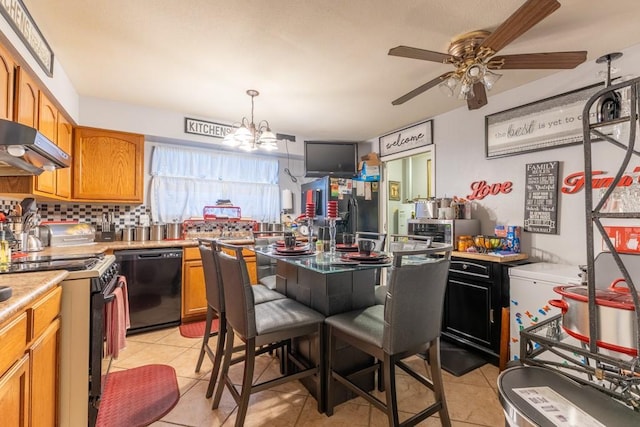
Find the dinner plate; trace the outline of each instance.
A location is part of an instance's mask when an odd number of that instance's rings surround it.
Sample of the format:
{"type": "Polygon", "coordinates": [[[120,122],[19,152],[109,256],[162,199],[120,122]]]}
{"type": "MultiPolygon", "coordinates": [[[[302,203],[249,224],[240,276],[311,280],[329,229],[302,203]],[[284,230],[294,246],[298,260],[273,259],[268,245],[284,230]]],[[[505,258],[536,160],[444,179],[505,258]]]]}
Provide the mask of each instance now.
{"type": "Polygon", "coordinates": [[[289,252],[278,252],[277,255],[282,256],[293,257],[298,256],[302,256],[315,255],[315,252],[307,249],[305,249],[301,251],[289,252]]]}
{"type": "Polygon", "coordinates": [[[354,244],[355,245],[336,244],[336,249],[337,251],[346,252],[357,252],[358,250],[358,246],[354,244]]]}
{"type": "Polygon", "coordinates": [[[308,252],[308,248],[306,247],[287,248],[283,247],[277,247],[276,246],[275,251],[280,254],[288,254],[297,253],[308,252]]]}
{"type": "MultiPolygon", "coordinates": [[[[275,243],[276,246],[280,247],[284,247],[285,245],[285,244],[284,240],[277,240],[275,243]]],[[[296,246],[302,246],[306,245],[306,243],[299,241],[297,241],[296,244],[296,246]]]]}
{"type": "Polygon", "coordinates": [[[378,260],[386,258],[386,255],[378,253],[373,252],[369,255],[362,255],[359,253],[348,253],[343,256],[351,260],[362,261],[367,261],[378,260]]]}
{"type": "Polygon", "coordinates": [[[364,260],[365,259],[358,261],[360,264],[385,264],[389,262],[391,260],[387,257],[381,257],[383,258],[379,258],[364,260]]]}

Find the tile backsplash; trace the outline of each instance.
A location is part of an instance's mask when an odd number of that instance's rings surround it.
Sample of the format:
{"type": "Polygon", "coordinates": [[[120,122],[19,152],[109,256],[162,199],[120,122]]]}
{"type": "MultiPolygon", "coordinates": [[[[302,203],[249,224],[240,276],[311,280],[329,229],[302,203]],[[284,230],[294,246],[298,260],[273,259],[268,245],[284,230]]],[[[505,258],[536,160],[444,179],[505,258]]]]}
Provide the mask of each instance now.
{"type": "MultiPolygon", "coordinates": [[[[144,205],[118,205],[74,204],[61,204],[45,202],[37,204],[42,221],[77,221],[96,225],[102,222],[103,214],[111,213],[118,229],[128,226],[138,225],[140,215],[151,215],[150,208],[144,205]]],[[[13,210],[20,202],[2,200],[0,203],[0,209],[5,212],[13,210]]]]}

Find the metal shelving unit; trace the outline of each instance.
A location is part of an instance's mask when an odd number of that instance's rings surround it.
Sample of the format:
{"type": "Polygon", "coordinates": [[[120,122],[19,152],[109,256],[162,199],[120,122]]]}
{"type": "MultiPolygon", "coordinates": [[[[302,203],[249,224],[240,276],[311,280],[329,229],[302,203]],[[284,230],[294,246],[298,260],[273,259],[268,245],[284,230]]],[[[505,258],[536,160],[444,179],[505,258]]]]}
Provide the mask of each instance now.
{"type": "Polygon", "coordinates": [[[609,239],[602,220],[631,219],[640,219],[640,212],[607,212],[604,208],[617,186],[625,176],[632,158],[640,155],[640,151],[635,147],[640,96],[640,77],[613,85],[609,85],[596,93],[588,100],[583,110],[583,140],[585,171],[585,195],[588,305],[589,311],[589,343],[582,342],[567,335],[562,329],[562,315],[556,316],[521,332],[521,361],[527,365],[542,366],[557,370],[579,382],[596,388],[640,412],[640,325],[638,288],[613,244],[609,239]],[[635,329],[636,357],[601,349],[597,344],[599,327],[599,321],[596,303],[595,262],[594,238],[597,232],[602,237],[630,291],[635,308],[635,329]],[[598,199],[593,193],[592,145],[596,143],[607,144],[623,151],[622,160],[613,180],[598,199]],[[628,90],[629,110],[620,114],[621,109],[602,112],[601,102],[613,91],[619,94],[628,90]],[[627,138],[621,138],[622,132],[616,137],[613,131],[615,126],[624,126],[629,123],[627,138]],[[599,110],[595,119],[590,115],[595,104],[599,110]]]}

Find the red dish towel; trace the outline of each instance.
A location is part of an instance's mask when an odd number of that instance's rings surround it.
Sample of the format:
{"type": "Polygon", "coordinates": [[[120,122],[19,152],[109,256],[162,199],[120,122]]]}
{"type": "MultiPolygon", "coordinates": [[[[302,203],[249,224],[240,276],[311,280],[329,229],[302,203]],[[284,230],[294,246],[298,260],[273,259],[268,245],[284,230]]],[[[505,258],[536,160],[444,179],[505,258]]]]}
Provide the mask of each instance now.
{"type": "Polygon", "coordinates": [[[119,276],[117,285],[113,291],[114,298],[105,308],[106,313],[105,318],[105,329],[106,341],[105,356],[111,356],[117,359],[119,355],[119,351],[126,347],[126,332],[130,325],[127,285],[125,276],[119,276]]]}

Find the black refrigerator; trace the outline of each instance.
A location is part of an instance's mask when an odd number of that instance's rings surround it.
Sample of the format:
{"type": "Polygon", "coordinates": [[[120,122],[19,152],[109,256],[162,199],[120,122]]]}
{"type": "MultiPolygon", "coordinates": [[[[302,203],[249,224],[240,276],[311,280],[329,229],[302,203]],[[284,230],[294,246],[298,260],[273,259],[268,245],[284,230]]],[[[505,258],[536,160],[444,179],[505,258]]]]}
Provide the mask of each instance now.
{"type": "Polygon", "coordinates": [[[316,209],[316,217],[314,221],[314,228],[327,225],[326,214],[328,201],[333,200],[338,201],[338,211],[339,219],[336,224],[338,237],[337,241],[341,241],[340,234],[349,233],[353,234],[358,231],[367,232],[378,232],[379,213],[379,182],[360,182],[351,179],[337,178],[327,176],[301,185],[301,212],[305,214],[307,201],[315,202],[316,209]]]}

